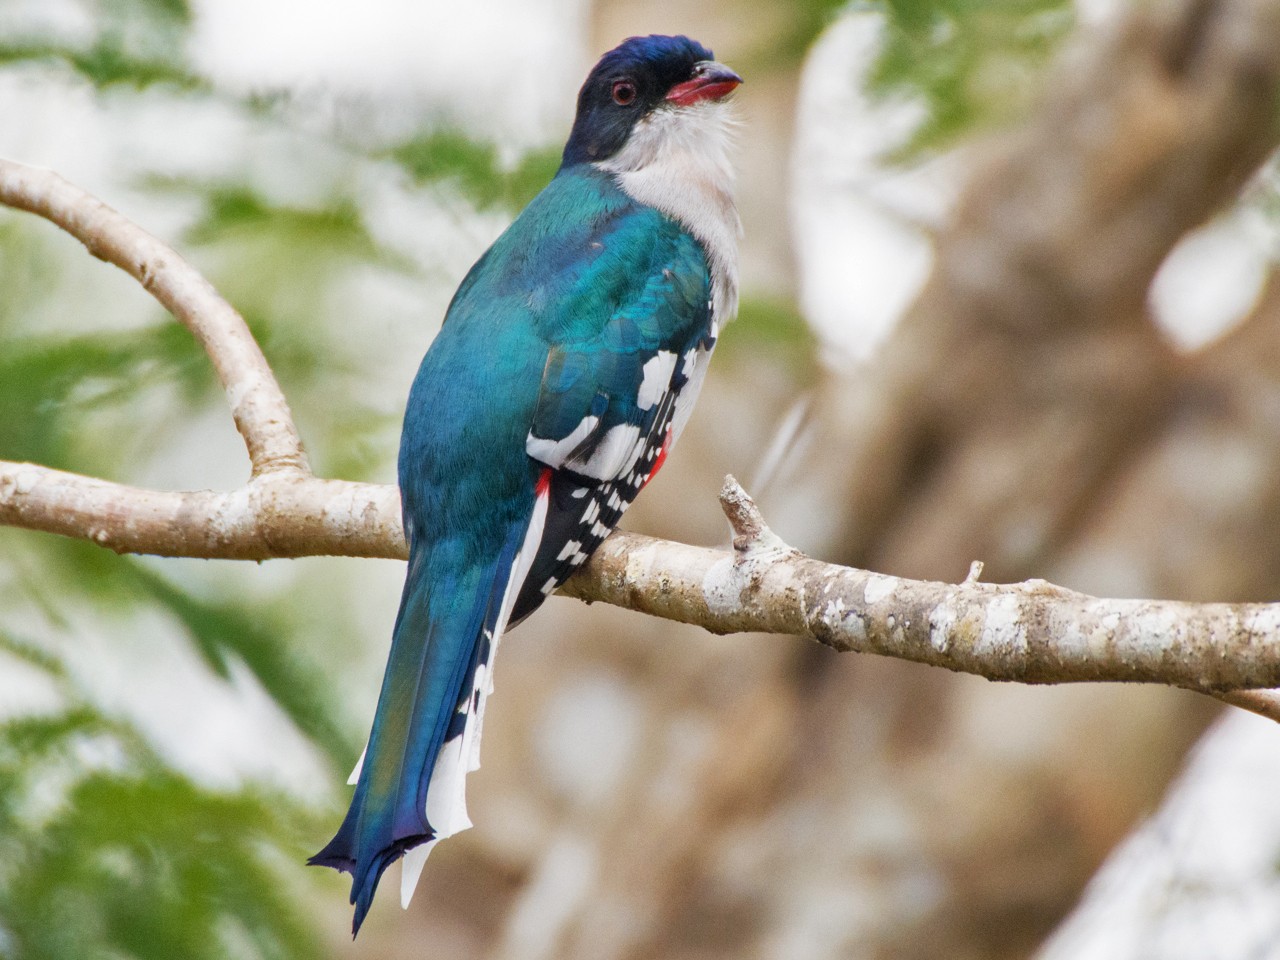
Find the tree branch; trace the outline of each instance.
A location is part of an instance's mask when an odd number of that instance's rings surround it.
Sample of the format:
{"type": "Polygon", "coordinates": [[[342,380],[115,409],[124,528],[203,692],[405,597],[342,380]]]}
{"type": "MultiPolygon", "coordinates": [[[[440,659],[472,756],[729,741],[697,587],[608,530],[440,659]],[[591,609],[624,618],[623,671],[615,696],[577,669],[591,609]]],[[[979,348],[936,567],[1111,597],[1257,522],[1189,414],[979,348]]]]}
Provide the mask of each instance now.
{"type": "Polygon", "coordinates": [[[1280,604],[1196,604],[1168,601],[1100,599],[1036,580],[1006,585],[985,584],[970,578],[958,585],[893,577],[816,561],[786,546],[766,527],[750,499],[730,477],[723,499],[735,531],[734,553],[676,544],[627,533],[613,534],[562,592],[589,601],[596,600],[703,627],[715,633],[764,632],[809,637],[834,649],[891,656],[999,680],[1038,683],[1094,681],[1156,682],[1204,691],[1280,686],[1280,604]]]}
{"type": "Polygon", "coordinates": [[[320,555],[403,558],[408,556],[401,525],[398,489],[392,486],[319,479],[294,468],[269,470],[251,479],[243,488],[229,492],[201,491],[173,492],[137,488],[31,464],[0,461],[0,523],[88,540],[119,553],[140,553],[166,556],[249,560],[320,555]]]}
{"type": "MultiPolygon", "coordinates": [[[[1183,603],[1093,598],[1037,580],[1002,586],[978,582],[979,566],[960,585],[891,577],[813,560],[788,546],[769,530],[751,498],[729,477],[720,497],[735,534],[733,553],[621,533],[613,534],[562,592],[700,626],[717,633],[764,632],[810,637],[837,650],[882,654],[1001,680],[1028,682],[1133,681],[1178,685],[1211,693],[1280,685],[1280,605],[1183,603]]],[[[0,523],[93,541],[117,552],[237,559],[331,555],[402,558],[406,555],[396,488],[311,477],[282,393],[243,321],[198,273],[168,248],[83,191],[51,173],[0,160],[0,201],[46,216],[135,277],[194,332],[215,362],[254,465],[254,477],[239,490],[170,492],[141,489],[33,465],[0,461],[0,523]]],[[[1272,694],[1231,694],[1229,702],[1280,717],[1272,694]]]]}

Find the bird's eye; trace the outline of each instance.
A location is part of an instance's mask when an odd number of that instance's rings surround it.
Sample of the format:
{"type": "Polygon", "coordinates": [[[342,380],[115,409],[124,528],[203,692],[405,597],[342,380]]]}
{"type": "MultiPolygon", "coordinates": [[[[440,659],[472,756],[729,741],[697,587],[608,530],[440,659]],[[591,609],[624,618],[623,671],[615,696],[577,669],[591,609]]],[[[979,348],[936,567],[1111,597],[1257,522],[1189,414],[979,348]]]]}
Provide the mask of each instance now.
{"type": "Polygon", "coordinates": [[[634,83],[628,80],[618,80],[613,83],[612,90],[612,98],[615,103],[620,106],[627,106],[631,104],[635,101],[637,94],[636,87],[634,83]]]}

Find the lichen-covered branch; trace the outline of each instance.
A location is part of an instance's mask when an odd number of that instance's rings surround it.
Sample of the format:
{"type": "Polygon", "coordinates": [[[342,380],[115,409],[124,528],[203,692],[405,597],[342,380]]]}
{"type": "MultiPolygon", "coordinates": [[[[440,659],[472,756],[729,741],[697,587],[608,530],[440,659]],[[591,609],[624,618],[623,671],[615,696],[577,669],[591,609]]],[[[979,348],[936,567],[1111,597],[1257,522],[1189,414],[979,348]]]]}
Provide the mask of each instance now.
{"type": "MultiPolygon", "coordinates": [[[[1007,585],[982,584],[974,571],[962,584],[910,580],[824,563],[795,552],[770,531],[747,494],[730,477],[720,498],[735,532],[733,552],[689,546],[623,533],[614,534],[563,591],[572,596],[609,603],[726,633],[749,631],[808,636],[838,650],[879,653],[1002,680],[1042,683],[1116,680],[1170,684],[1213,692],[1280,686],[1280,605],[1193,604],[1093,598],[1038,581],[1007,585]]],[[[0,461],[0,523],[85,539],[116,551],[205,558],[254,559],[322,555],[405,557],[396,488],[323,479],[310,475],[286,402],[261,352],[238,314],[181,258],[116,212],[54,174],[0,159],[0,202],[43,215],[82,240],[91,252],[128,271],[191,329],[214,361],[253,461],[253,478],[239,490],[170,492],[141,489],[30,464],[0,461]]],[[[1271,693],[1231,693],[1232,703],[1280,715],[1271,693]]]]}
{"type": "Polygon", "coordinates": [[[391,486],[322,479],[294,470],[266,471],[235,491],[159,491],[128,486],[30,464],[0,461],[0,524],[89,540],[119,553],[141,553],[167,556],[251,560],[318,555],[403,558],[408,555],[401,526],[399,492],[391,486]]]}
{"type": "Polygon", "coordinates": [[[999,680],[1038,683],[1089,681],[1155,682],[1206,691],[1280,686],[1280,604],[1194,604],[1168,601],[1100,599],[1036,580],[1007,585],[987,584],[971,578],[959,584],[912,580],[819,562],[786,547],[763,524],[750,501],[730,477],[724,498],[730,517],[749,515],[747,523],[738,523],[734,553],[675,544],[623,532],[611,536],[564,591],[583,600],[598,600],[724,633],[757,631],[809,637],[837,650],[882,654],[999,680]]]}
{"type": "MultiPolygon", "coordinates": [[[[732,551],[693,546],[622,532],[612,535],[562,592],[587,601],[600,601],[723,633],[758,632],[807,636],[839,651],[877,653],[1001,680],[1026,682],[1129,681],[1176,685],[1209,692],[1280,686],[1280,604],[1193,604],[1164,601],[1099,599],[1039,581],[997,586],[971,577],[959,584],[911,580],[825,563],[792,550],[768,529],[750,497],[729,477],[721,501],[736,533],[732,551]]],[[[0,523],[85,539],[117,551],[206,558],[260,559],[314,555],[405,557],[396,488],[279,473],[261,476],[235,492],[161,492],[130,487],[32,465],[0,462],[0,523]]],[[[1256,692],[1232,694],[1227,701],[1280,719],[1273,695],[1256,692]]]]}
{"type": "Polygon", "coordinates": [[[226,393],[234,422],[246,443],[254,476],[281,469],[309,474],[309,467],[288,404],[262,351],[242,318],[217,292],[205,278],[174,251],[97,198],[51,171],[0,158],[0,203],[45,217],[82,242],[91,254],[118,267],[134,278],[192,333],[209,356],[226,393]]]}

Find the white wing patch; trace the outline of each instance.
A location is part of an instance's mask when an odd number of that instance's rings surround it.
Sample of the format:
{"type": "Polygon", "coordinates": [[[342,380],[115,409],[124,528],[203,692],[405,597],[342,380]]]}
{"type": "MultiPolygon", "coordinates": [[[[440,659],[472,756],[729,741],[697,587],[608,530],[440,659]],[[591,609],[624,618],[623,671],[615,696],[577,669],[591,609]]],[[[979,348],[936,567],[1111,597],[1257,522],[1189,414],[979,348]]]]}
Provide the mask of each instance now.
{"type": "Polygon", "coordinates": [[[644,410],[652,409],[662,398],[670,387],[678,356],[671,351],[660,350],[643,365],[643,378],[637,395],[636,402],[639,409],[644,410]]]}
{"type": "Polygon", "coordinates": [[[571,540],[566,542],[560,553],[557,557],[557,560],[564,560],[579,552],[582,545],[580,541],[576,540],[571,540]]]}
{"type": "Polygon", "coordinates": [[[595,430],[599,423],[599,416],[587,415],[569,435],[559,440],[544,439],[534,436],[532,432],[528,435],[526,442],[526,453],[531,457],[555,469],[561,468],[565,461],[582,442],[595,430]]]}
{"type": "Polygon", "coordinates": [[[629,471],[642,451],[640,426],[632,424],[619,424],[610,428],[594,447],[585,461],[575,460],[566,465],[578,474],[600,480],[611,480],[629,471]]]}
{"type": "Polygon", "coordinates": [[[535,558],[543,535],[549,504],[549,484],[538,494],[523,542],[514,560],[503,595],[493,633],[489,638],[488,659],[477,665],[471,689],[458,708],[465,716],[462,734],[443,743],[434,765],[425,803],[425,815],[435,833],[434,838],[408,851],[402,859],[401,878],[401,904],[407,909],[430,852],[437,842],[472,826],[466,807],[465,784],[467,773],[479,768],[481,734],[487,697],[493,690],[493,664],[514,605],[535,558]]]}

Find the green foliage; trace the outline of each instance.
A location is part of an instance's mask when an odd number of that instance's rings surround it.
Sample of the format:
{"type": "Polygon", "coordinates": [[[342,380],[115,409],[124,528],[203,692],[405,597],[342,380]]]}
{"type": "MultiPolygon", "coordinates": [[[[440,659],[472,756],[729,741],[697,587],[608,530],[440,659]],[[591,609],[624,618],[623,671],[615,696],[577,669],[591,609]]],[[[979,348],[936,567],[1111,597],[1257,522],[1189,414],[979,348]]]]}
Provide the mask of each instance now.
{"type": "MultiPolygon", "coordinates": [[[[18,661],[45,678],[62,706],[54,712],[0,722],[0,956],[15,958],[237,956],[269,958],[314,957],[321,955],[304,914],[287,890],[298,887],[307,843],[325,831],[316,814],[292,798],[252,787],[223,792],[202,787],[168,765],[125,720],[107,717],[93,707],[59,657],[41,643],[15,638],[0,627],[0,671],[18,661]]],[[[158,575],[139,559],[116,556],[81,542],[5,531],[3,553],[18,577],[17,592],[0,590],[5,609],[13,610],[16,596],[37,603],[53,631],[73,631],[65,611],[88,608],[104,621],[126,622],[129,611],[167,611],[176,624],[172,643],[191,642],[216,674],[226,677],[232,656],[244,663],[288,716],[341,766],[349,764],[355,751],[339,732],[329,692],[314,665],[302,659],[295,641],[299,626],[276,605],[256,604],[234,596],[206,600],[158,575]]]]}
{"type": "Polygon", "coordinates": [[[282,889],[281,859],[298,861],[297,822],[310,823],[307,813],[289,798],[253,790],[219,792],[199,787],[167,768],[133,730],[78,701],[57,660],[0,634],[0,650],[46,672],[68,701],[63,711],[0,723],[0,956],[43,960],[117,958],[310,958],[319,954],[319,943],[282,889]]]}
{"type": "Polygon", "coordinates": [[[921,153],[946,147],[974,130],[999,124],[1018,114],[1038,88],[1045,63],[1074,24],[1074,8],[1070,0],[785,0],[761,9],[761,14],[778,20],[767,45],[741,56],[738,64],[748,77],[764,72],[796,69],[819,34],[842,12],[878,12],[883,18],[883,40],[880,55],[868,78],[869,91],[883,96],[906,96],[922,102],[926,116],[897,159],[908,160],[921,153]]]}
{"type": "Polygon", "coordinates": [[[76,443],[77,419],[102,406],[135,404],[139,390],[162,383],[177,385],[189,412],[198,400],[207,398],[215,380],[186,330],[171,322],[133,332],[68,338],[55,334],[9,339],[0,361],[0,448],[7,459],[27,460],[70,470],[77,465],[76,443]]]}
{"type": "Polygon", "coordinates": [[[45,61],[65,64],[98,88],[125,86],[141,89],[160,84],[165,84],[192,89],[200,89],[205,85],[199,78],[165,61],[135,57],[113,40],[105,39],[85,49],[79,49],[58,45],[22,45],[0,44],[0,64],[28,61],[45,61]]]}
{"type": "Polygon", "coordinates": [[[86,563],[114,567],[113,593],[131,592],[145,605],[164,608],[177,618],[217,676],[228,677],[229,656],[235,656],[246,665],[280,707],[325,752],[339,769],[348,763],[359,747],[338,727],[328,689],[318,668],[299,654],[293,640],[299,634],[298,625],[281,613],[276,605],[250,604],[238,598],[200,599],[161,577],[134,559],[113,557],[88,545],[75,542],[69,546],[81,552],[86,563]]]}
{"type": "Polygon", "coordinates": [[[1027,99],[1037,88],[1042,66],[1073,24],[1073,8],[1069,0],[876,0],[867,6],[884,12],[885,32],[881,55],[870,77],[871,89],[884,94],[907,94],[921,98],[926,108],[926,118],[906,148],[906,154],[946,146],[974,128],[1000,122],[1024,107],[1027,99]]]}
{"type": "MultiPolygon", "coordinates": [[[[142,610],[163,609],[173,617],[216,675],[227,678],[230,659],[234,656],[244,663],[288,716],[323,749],[339,768],[348,763],[357,746],[337,729],[332,703],[319,671],[301,655],[293,640],[299,628],[276,604],[251,603],[239,597],[202,598],[160,576],[138,558],[117,556],[82,541],[40,538],[38,560],[45,570],[73,578],[87,597],[118,615],[124,606],[142,610]]],[[[49,605],[58,603],[59,596],[46,596],[49,605]]]]}
{"type": "MultiPolygon", "coordinates": [[[[251,786],[222,792],[201,786],[156,754],[126,720],[101,714],[47,643],[6,633],[15,619],[45,623],[38,636],[72,632],[88,610],[104,632],[127,630],[131,617],[164,613],[172,625],[172,643],[193,645],[216,676],[228,677],[232,660],[244,665],[302,732],[333,761],[335,786],[356,752],[353,731],[315,660],[303,624],[307,612],[277,593],[248,598],[233,591],[206,591],[186,570],[113,555],[87,543],[7,530],[0,533],[0,675],[23,663],[28,673],[45,677],[62,705],[54,713],[0,721],[0,956],[10,960],[82,957],[208,957],[315,958],[323,955],[297,893],[311,878],[301,869],[305,856],[330,826],[296,800],[251,786]]],[[[36,320],[50,296],[65,301],[58,313],[93,316],[81,278],[114,268],[82,264],[79,245],[49,243],[34,221],[7,211],[0,218],[0,412],[0,458],[30,460],[81,472],[129,479],[130,455],[165,436],[165,424],[182,423],[225,404],[205,357],[188,332],[169,318],[155,324],[74,337],[36,320]]],[[[333,260],[366,261],[374,249],[350,202],[317,211],[279,212],[242,191],[211,189],[198,228],[209,246],[239,229],[249,237],[271,234],[290,252],[330,249],[333,260]]],[[[281,372],[288,376],[290,360],[306,354],[309,378],[319,382],[327,370],[319,353],[285,349],[281,372]]],[[[313,329],[286,324],[273,341],[307,343],[316,340],[313,329]]],[[[315,277],[301,273],[292,283],[319,286],[315,277]]]]}
{"type": "Polygon", "coordinates": [[[333,311],[331,300],[341,281],[363,268],[409,275],[414,269],[404,256],[378,243],[368,228],[362,208],[353,196],[337,194],[310,206],[275,202],[247,185],[175,179],[151,180],[153,187],[173,195],[187,195],[200,200],[202,212],[183,238],[184,249],[201,252],[217,264],[213,272],[221,293],[236,304],[267,356],[290,398],[316,468],[323,474],[366,480],[370,469],[379,464],[379,453],[362,445],[360,438],[378,434],[388,425],[388,414],[367,403],[358,385],[372,374],[358,365],[344,328],[320,322],[333,311]]]}
{"type": "Polygon", "coordinates": [[[324,204],[309,208],[275,203],[244,184],[201,183],[176,179],[161,181],[153,179],[153,184],[175,192],[186,192],[202,198],[205,208],[202,217],[187,233],[186,241],[197,244],[228,240],[257,239],[264,236],[280,246],[306,246],[310,259],[330,256],[376,259],[383,254],[368,232],[358,205],[349,197],[329,198],[324,204]]]}
{"type": "Polygon", "coordinates": [[[0,39],[0,65],[27,62],[52,62],[65,64],[99,89],[121,86],[140,90],[161,83],[185,89],[200,89],[206,86],[202,80],[187,70],[182,61],[183,46],[192,15],[186,0],[104,0],[83,11],[97,27],[90,39],[65,40],[57,37],[19,35],[0,39]]]}
{"type": "Polygon", "coordinates": [[[498,207],[517,213],[551,180],[560,164],[560,148],[550,148],[527,153],[509,170],[499,163],[497,147],[490,143],[479,142],[457,130],[435,130],[426,132],[392,148],[387,155],[403,166],[418,183],[446,181],[454,185],[480,209],[498,207]]]}

